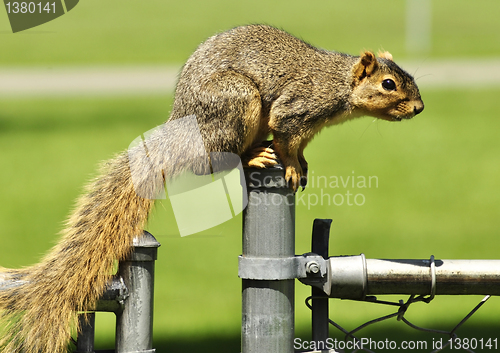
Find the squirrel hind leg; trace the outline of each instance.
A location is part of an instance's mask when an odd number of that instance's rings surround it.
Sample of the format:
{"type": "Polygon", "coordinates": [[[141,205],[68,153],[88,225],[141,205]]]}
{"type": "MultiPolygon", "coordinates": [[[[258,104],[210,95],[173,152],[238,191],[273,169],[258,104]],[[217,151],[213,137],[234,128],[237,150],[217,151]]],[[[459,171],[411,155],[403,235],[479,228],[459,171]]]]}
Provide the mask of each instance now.
{"type": "MultiPolygon", "coordinates": [[[[262,104],[259,92],[255,84],[248,78],[234,71],[229,70],[215,72],[202,83],[195,87],[195,89],[175,98],[173,116],[180,117],[190,115],[196,115],[206,150],[212,152],[230,152],[241,156],[255,144],[265,138],[265,117],[262,113],[262,104]]],[[[180,81],[179,85],[183,86],[195,83],[180,81]]]]}

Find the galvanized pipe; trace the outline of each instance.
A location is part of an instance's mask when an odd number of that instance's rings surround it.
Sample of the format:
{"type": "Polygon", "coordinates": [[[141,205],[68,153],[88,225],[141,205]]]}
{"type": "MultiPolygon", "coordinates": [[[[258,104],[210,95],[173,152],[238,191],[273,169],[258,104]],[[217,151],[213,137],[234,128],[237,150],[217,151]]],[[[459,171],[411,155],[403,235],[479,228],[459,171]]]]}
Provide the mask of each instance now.
{"type": "Polygon", "coordinates": [[[117,353],[152,353],[156,351],[152,348],[153,316],[154,288],[154,279],[155,261],[157,258],[157,249],[160,245],[150,233],[144,232],[142,236],[133,239],[134,250],[130,257],[125,261],[120,262],[119,267],[119,273],[128,289],[128,295],[123,310],[117,313],[116,332],[116,340],[115,344],[117,353]]]}
{"type": "MultiPolygon", "coordinates": [[[[294,256],[295,246],[295,197],[293,191],[288,188],[284,179],[283,169],[277,168],[271,168],[262,170],[250,169],[246,170],[247,187],[249,192],[248,205],[243,214],[243,258],[285,258],[294,256]]],[[[286,272],[286,269],[271,269],[269,279],[262,279],[242,278],[242,353],[261,353],[265,352],[282,353],[293,353],[294,327],[294,279],[273,279],[276,272],[286,272]]],[[[285,260],[282,266],[286,266],[285,260]]]]}
{"type": "Polygon", "coordinates": [[[358,256],[329,257],[330,297],[349,299],[362,299],[367,295],[400,294],[430,295],[434,292],[437,295],[500,295],[500,260],[435,260],[432,271],[430,260],[380,259],[365,259],[363,254],[358,256]],[[435,279],[435,284],[433,289],[432,282],[433,275],[435,279]]]}

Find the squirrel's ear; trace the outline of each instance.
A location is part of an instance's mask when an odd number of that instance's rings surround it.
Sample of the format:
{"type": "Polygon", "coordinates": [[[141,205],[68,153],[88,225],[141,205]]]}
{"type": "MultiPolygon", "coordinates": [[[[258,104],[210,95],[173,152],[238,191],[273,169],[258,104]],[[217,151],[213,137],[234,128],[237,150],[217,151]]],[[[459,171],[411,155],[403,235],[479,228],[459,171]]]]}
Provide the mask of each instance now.
{"type": "Polygon", "coordinates": [[[355,78],[359,81],[366,77],[371,76],[375,72],[378,67],[378,64],[375,55],[369,51],[365,51],[360,57],[359,61],[354,65],[353,72],[355,78]]]}
{"type": "Polygon", "coordinates": [[[387,51],[380,51],[376,54],[381,58],[386,59],[392,61],[393,61],[393,57],[391,53],[387,51]]]}

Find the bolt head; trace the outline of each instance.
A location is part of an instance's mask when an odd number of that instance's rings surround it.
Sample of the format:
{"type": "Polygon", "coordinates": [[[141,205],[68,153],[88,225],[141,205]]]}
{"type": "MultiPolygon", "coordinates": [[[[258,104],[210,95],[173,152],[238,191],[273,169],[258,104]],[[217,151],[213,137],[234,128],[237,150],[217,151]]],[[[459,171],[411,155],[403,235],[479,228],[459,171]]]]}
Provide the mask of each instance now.
{"type": "Polygon", "coordinates": [[[306,264],[306,270],[309,274],[310,273],[316,274],[320,272],[320,268],[319,264],[315,261],[311,261],[306,264]]]}

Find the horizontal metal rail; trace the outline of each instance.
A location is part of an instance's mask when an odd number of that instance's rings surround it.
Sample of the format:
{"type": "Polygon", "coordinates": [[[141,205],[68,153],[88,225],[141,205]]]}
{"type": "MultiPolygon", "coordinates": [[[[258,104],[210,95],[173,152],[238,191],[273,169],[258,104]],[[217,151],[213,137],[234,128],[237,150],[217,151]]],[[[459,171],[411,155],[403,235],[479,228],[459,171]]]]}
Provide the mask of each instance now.
{"type": "Polygon", "coordinates": [[[368,295],[395,294],[433,295],[500,295],[500,260],[433,260],[383,259],[366,259],[363,254],[358,256],[330,257],[327,261],[328,274],[323,288],[330,297],[348,299],[362,299],[368,295]]]}
{"type": "MultiPolygon", "coordinates": [[[[123,279],[116,275],[107,285],[104,293],[97,303],[94,310],[104,312],[122,312],[124,303],[129,295],[128,289],[125,285],[123,279]]],[[[9,278],[7,275],[0,273],[0,291],[20,287],[28,282],[19,277],[17,278],[9,278]]]]}

